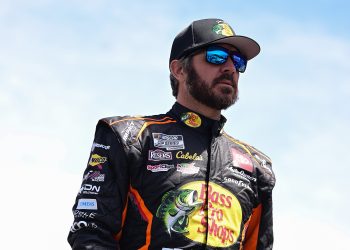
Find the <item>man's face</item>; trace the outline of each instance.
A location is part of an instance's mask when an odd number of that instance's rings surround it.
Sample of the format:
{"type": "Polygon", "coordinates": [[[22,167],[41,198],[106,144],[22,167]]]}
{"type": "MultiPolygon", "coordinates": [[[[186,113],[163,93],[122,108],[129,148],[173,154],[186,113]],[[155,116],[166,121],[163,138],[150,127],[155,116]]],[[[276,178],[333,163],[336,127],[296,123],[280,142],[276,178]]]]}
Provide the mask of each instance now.
{"type": "MultiPolygon", "coordinates": [[[[186,85],[190,94],[199,102],[211,108],[218,110],[226,109],[235,103],[238,99],[238,84],[239,72],[234,67],[232,60],[228,59],[224,64],[218,65],[214,65],[207,62],[205,58],[205,51],[193,56],[192,63],[187,73],[186,85]]],[[[221,45],[221,46],[232,50],[229,45],[221,45]]]]}

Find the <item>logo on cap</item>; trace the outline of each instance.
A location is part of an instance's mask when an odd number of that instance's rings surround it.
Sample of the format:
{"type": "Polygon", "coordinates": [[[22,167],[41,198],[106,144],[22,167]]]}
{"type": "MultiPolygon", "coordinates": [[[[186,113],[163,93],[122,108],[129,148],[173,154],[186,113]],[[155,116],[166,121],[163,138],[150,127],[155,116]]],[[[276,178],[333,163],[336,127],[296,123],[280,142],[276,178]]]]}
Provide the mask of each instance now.
{"type": "Polygon", "coordinates": [[[215,25],[212,29],[212,31],[219,35],[227,36],[231,36],[235,34],[234,33],[233,31],[229,25],[225,23],[219,23],[215,25]]]}

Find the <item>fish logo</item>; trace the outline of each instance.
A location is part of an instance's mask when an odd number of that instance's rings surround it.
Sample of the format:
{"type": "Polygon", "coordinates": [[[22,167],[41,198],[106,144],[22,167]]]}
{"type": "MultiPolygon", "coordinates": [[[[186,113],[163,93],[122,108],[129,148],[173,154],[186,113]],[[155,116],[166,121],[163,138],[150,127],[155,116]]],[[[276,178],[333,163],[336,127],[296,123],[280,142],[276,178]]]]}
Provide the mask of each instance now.
{"type": "Polygon", "coordinates": [[[228,24],[224,23],[219,23],[215,25],[212,29],[212,31],[219,35],[228,36],[233,36],[234,34],[233,30],[232,29],[228,24]]]}
{"type": "Polygon", "coordinates": [[[191,127],[196,128],[200,126],[201,124],[201,118],[195,113],[191,112],[187,112],[187,113],[182,114],[181,119],[186,125],[191,127]]]}
{"type": "Polygon", "coordinates": [[[157,211],[156,216],[161,219],[162,219],[166,228],[168,233],[171,234],[171,232],[181,233],[184,234],[189,232],[187,228],[189,223],[189,215],[193,212],[198,208],[202,206],[203,202],[198,199],[198,191],[189,189],[185,189],[183,190],[173,190],[166,193],[162,198],[162,202],[157,211]]]}

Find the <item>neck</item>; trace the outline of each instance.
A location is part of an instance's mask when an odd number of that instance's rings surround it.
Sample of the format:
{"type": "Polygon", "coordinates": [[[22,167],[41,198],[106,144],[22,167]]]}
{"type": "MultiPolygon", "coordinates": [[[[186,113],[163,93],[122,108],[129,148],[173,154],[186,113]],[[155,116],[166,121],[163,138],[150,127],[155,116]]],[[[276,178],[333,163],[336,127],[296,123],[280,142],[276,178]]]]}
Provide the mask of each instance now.
{"type": "Polygon", "coordinates": [[[217,110],[207,106],[199,102],[191,96],[190,95],[182,99],[179,95],[176,101],[185,107],[192,110],[197,113],[214,120],[220,120],[221,114],[221,110],[217,110]]]}

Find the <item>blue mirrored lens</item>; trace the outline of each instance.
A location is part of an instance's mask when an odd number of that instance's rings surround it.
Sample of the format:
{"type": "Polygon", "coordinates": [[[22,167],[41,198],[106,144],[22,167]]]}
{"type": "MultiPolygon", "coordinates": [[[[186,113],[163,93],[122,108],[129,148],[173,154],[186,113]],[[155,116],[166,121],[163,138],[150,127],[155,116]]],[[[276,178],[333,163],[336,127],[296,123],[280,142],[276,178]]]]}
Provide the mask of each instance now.
{"type": "Polygon", "coordinates": [[[228,53],[222,50],[214,49],[211,50],[209,49],[208,48],[206,58],[207,56],[207,61],[214,64],[222,64],[226,62],[228,57],[228,53]]]}
{"type": "Polygon", "coordinates": [[[242,73],[245,71],[247,63],[247,60],[241,56],[236,54],[237,55],[233,54],[232,57],[232,59],[237,70],[238,71],[242,73]]]}
{"type": "MultiPolygon", "coordinates": [[[[226,62],[230,53],[229,50],[219,46],[213,46],[206,49],[206,60],[210,63],[218,65],[222,64],[226,62]]],[[[232,52],[230,56],[232,60],[237,71],[241,72],[242,73],[246,70],[247,60],[241,55],[236,52],[232,52]]]]}

